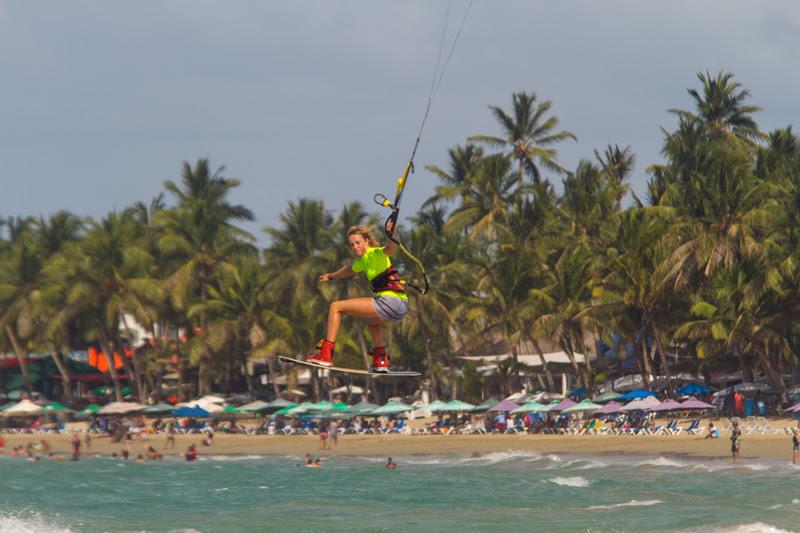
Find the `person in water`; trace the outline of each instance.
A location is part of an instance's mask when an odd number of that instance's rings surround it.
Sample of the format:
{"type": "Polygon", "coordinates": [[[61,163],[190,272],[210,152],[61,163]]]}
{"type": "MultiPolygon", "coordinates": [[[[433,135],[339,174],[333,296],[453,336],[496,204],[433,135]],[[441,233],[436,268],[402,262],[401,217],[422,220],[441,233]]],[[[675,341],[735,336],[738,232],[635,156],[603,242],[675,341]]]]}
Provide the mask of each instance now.
{"type": "Polygon", "coordinates": [[[798,456],[800,453],[800,440],[798,437],[798,432],[796,428],[792,428],[792,461],[794,465],[798,465],[798,456]]]}
{"type": "MultiPolygon", "coordinates": [[[[405,291],[405,282],[399,278],[397,271],[392,268],[390,258],[397,250],[397,244],[391,240],[384,246],[380,247],[367,226],[355,226],[348,229],[347,236],[349,248],[356,259],[351,265],[347,265],[334,272],[321,274],[319,282],[328,282],[332,280],[353,277],[356,273],[363,272],[372,285],[373,296],[334,301],[330,305],[327,321],[326,337],[319,342],[317,353],[307,356],[307,361],[324,366],[333,366],[336,339],[343,315],[365,318],[375,346],[370,352],[373,357],[371,372],[389,372],[390,357],[386,350],[381,329],[381,325],[399,322],[408,313],[408,297],[405,291]]],[[[388,236],[393,236],[394,226],[390,221],[387,225],[388,236]]]]}
{"type": "Polygon", "coordinates": [[[395,469],[397,466],[395,462],[394,463],[392,457],[389,457],[385,466],[388,469],[395,469]]]}
{"type": "Polygon", "coordinates": [[[187,448],[184,456],[186,461],[190,462],[193,461],[197,460],[198,455],[197,452],[195,444],[193,443],[187,448]]]}
{"type": "Polygon", "coordinates": [[[734,464],[739,459],[742,434],[742,432],[739,427],[738,422],[734,421],[730,439],[731,441],[731,450],[734,464]]]}

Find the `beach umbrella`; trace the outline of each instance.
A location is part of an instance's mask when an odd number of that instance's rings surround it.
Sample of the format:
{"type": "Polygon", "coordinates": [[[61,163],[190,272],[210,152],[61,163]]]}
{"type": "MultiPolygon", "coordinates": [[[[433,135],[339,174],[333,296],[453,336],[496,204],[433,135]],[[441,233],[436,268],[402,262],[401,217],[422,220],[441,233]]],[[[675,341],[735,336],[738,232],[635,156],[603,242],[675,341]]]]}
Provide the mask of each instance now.
{"type": "Polygon", "coordinates": [[[190,403],[205,404],[203,403],[221,404],[225,403],[225,399],[223,397],[211,394],[207,394],[202,397],[193,401],[190,403]]]}
{"type": "Polygon", "coordinates": [[[638,398],[633,400],[619,409],[619,411],[623,412],[627,412],[640,410],[645,411],[649,410],[653,407],[661,403],[658,399],[653,396],[645,396],[647,397],[638,398]]]}
{"type": "Polygon", "coordinates": [[[267,404],[271,409],[281,409],[289,406],[293,406],[297,405],[296,403],[282,398],[277,398],[267,404]]]}
{"type": "Polygon", "coordinates": [[[142,412],[147,415],[154,415],[167,414],[175,410],[175,406],[168,403],[163,402],[159,402],[159,403],[146,407],[142,412]]]}
{"type": "Polygon", "coordinates": [[[1,412],[10,407],[11,407],[17,403],[18,402],[12,401],[0,406],[0,412],[1,412]]]}
{"type": "Polygon", "coordinates": [[[672,399],[668,399],[650,408],[650,411],[656,412],[674,410],[681,409],[682,407],[680,403],[672,399]]]}
{"type": "Polygon", "coordinates": [[[97,411],[98,414],[124,414],[142,410],[146,407],[137,403],[131,402],[111,402],[97,411]]]}
{"type": "Polygon", "coordinates": [[[349,405],[343,402],[338,402],[334,403],[330,410],[334,412],[338,412],[340,413],[349,411],[350,407],[349,405]]]}
{"type": "Polygon", "coordinates": [[[615,400],[620,399],[623,395],[615,391],[609,391],[607,392],[593,398],[592,397],[592,401],[596,403],[604,403],[615,400]]]}
{"type": "Polygon", "coordinates": [[[370,403],[366,401],[362,401],[354,405],[349,408],[349,412],[352,414],[357,415],[365,413],[370,412],[379,407],[378,405],[370,403]]]}
{"type": "Polygon", "coordinates": [[[305,407],[310,411],[330,411],[333,407],[333,403],[329,401],[322,401],[318,403],[314,403],[305,407]]]}
{"type": "Polygon", "coordinates": [[[548,412],[558,412],[563,411],[578,404],[572,400],[567,398],[562,401],[548,407],[548,412]]]}
{"type": "Polygon", "coordinates": [[[478,405],[472,409],[472,412],[483,412],[488,411],[488,409],[498,403],[498,400],[493,398],[488,398],[478,405]]]}
{"type": "Polygon", "coordinates": [[[256,413],[269,411],[270,407],[268,403],[263,401],[258,400],[243,405],[239,407],[239,410],[249,413],[256,413]]]}
{"type": "Polygon", "coordinates": [[[98,404],[92,404],[77,413],[78,416],[87,417],[96,414],[101,408],[98,404]]]}
{"type": "Polygon", "coordinates": [[[611,414],[619,412],[622,405],[621,403],[614,401],[610,401],[598,410],[594,412],[594,415],[602,415],[611,414]]]}
{"type": "Polygon", "coordinates": [[[221,410],[214,414],[214,416],[225,416],[229,417],[250,414],[245,412],[244,412],[237,408],[233,406],[226,406],[221,410]]]}
{"type": "MultiPolygon", "coordinates": [[[[281,416],[288,415],[291,410],[299,406],[295,405],[291,405],[283,408],[273,413],[274,416],[281,416]]],[[[305,410],[303,407],[303,411],[305,410]]]]}
{"type": "Polygon", "coordinates": [[[27,399],[24,399],[19,402],[4,410],[0,415],[5,416],[25,416],[38,414],[43,411],[40,406],[27,399]]]}
{"type": "Polygon", "coordinates": [[[59,412],[61,413],[74,412],[73,410],[68,408],[57,402],[50,402],[43,407],[44,412],[59,412]]]}
{"type": "Polygon", "coordinates": [[[179,417],[206,418],[210,416],[210,413],[201,407],[197,406],[183,406],[176,409],[172,412],[172,416],[179,417]]]}
{"type": "Polygon", "coordinates": [[[447,402],[437,400],[423,406],[419,409],[433,413],[434,412],[447,411],[447,402]]]}
{"type": "Polygon", "coordinates": [[[519,405],[511,401],[507,400],[504,400],[494,405],[487,410],[490,412],[509,412],[519,407],[519,405]]]}
{"type": "Polygon", "coordinates": [[[601,408],[602,405],[594,403],[588,400],[584,400],[570,407],[563,409],[562,412],[568,413],[590,411],[595,411],[601,408]]]}
{"type": "Polygon", "coordinates": [[[446,412],[460,412],[471,411],[475,406],[472,404],[456,400],[448,402],[442,410],[446,412]]]}
{"type": "Polygon", "coordinates": [[[676,391],[676,394],[681,395],[686,395],[707,394],[713,390],[700,384],[692,383],[688,383],[681,388],[676,391]]]}
{"type": "Polygon", "coordinates": [[[685,401],[680,404],[680,409],[712,409],[716,406],[700,401],[693,397],[685,401]]]}
{"type": "Polygon", "coordinates": [[[401,402],[387,402],[386,404],[370,412],[369,415],[374,416],[397,414],[412,411],[413,407],[408,405],[401,402]]]}
{"type": "Polygon", "coordinates": [[[514,414],[533,412],[539,412],[544,410],[547,406],[544,404],[534,401],[530,401],[510,412],[514,414]]]}
{"type": "Polygon", "coordinates": [[[636,389],[622,395],[619,399],[626,400],[639,399],[653,396],[657,396],[654,392],[642,389],[636,389]]]}

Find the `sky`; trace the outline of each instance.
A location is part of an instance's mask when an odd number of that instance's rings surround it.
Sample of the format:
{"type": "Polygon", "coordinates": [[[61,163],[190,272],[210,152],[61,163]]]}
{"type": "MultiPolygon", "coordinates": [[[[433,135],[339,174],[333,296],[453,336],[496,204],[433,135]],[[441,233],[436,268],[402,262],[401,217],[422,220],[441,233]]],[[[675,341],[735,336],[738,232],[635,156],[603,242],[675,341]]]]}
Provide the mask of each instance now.
{"type": "MultiPolygon", "coordinates": [[[[265,244],[262,226],[277,226],[289,203],[303,197],[321,199],[334,214],[347,202],[360,201],[372,212],[382,212],[371,200],[378,191],[393,196],[395,181],[407,162],[424,112],[443,26],[450,44],[469,1],[452,0],[446,27],[447,0],[244,1],[168,0],[158,2],[112,1],[4,0],[0,7],[0,216],[49,215],[60,209],[98,218],[138,201],[147,202],[162,191],[165,180],[179,180],[182,163],[208,157],[213,168],[225,166],[224,175],[242,181],[230,199],[251,208],[258,220],[243,226],[265,244]]],[[[763,110],[754,117],[766,131],[798,122],[800,4],[792,0],[762,2],[727,0],[651,2],[614,0],[516,1],[475,0],[433,104],[416,157],[417,172],[410,181],[403,202],[405,215],[414,212],[438,184],[425,165],[447,166],[447,150],[475,134],[501,134],[488,106],[509,108],[513,91],[533,92],[553,103],[552,112],[579,139],[559,145],[559,161],[569,170],[610,144],[630,146],[638,161],[630,184],[637,194],[646,191],[647,166],[659,161],[664,132],[676,124],[668,109],[692,107],[687,88],[698,88],[697,72],[730,70],[763,110]]],[[[561,177],[549,176],[558,190],[561,177]]]]}

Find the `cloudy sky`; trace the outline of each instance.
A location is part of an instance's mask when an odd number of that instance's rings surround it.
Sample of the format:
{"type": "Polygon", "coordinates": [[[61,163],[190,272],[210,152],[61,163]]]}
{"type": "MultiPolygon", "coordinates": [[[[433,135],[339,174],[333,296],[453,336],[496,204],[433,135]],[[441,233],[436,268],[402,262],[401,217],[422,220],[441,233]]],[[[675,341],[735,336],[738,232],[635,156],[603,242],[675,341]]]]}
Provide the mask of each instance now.
{"type": "MultiPolygon", "coordinates": [[[[321,198],[331,210],[356,199],[370,207],[375,192],[390,192],[410,153],[424,109],[447,5],[446,0],[282,1],[49,1],[5,0],[0,5],[0,216],[49,214],[61,208],[98,217],[138,200],[148,201],[162,190],[164,180],[178,179],[182,162],[204,157],[243,183],[231,198],[252,208],[259,220],[246,228],[257,234],[263,225],[275,225],[288,203],[301,197],[321,198]]],[[[685,88],[697,86],[697,71],[731,70],[763,110],[756,118],[763,130],[797,123],[800,81],[800,4],[791,0],[760,3],[734,0],[657,2],[576,0],[559,2],[475,0],[431,113],[417,156],[418,171],[404,199],[405,211],[414,211],[431,193],[436,182],[424,165],[447,165],[447,150],[474,133],[499,133],[487,105],[509,106],[513,91],[531,91],[554,102],[553,112],[579,139],[560,148],[561,163],[570,168],[608,144],[630,145],[638,159],[632,188],[641,193],[647,181],[646,166],[658,160],[663,128],[675,124],[666,109],[691,106],[685,88]]],[[[468,2],[453,0],[448,36],[451,40],[468,2]]]]}

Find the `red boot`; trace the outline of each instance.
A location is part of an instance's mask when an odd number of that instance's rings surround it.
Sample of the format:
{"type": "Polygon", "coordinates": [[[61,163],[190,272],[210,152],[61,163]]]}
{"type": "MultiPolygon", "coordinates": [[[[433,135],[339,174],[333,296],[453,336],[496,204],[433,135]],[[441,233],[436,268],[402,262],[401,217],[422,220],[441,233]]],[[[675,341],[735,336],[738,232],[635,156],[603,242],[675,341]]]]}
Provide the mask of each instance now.
{"type": "Polygon", "coordinates": [[[373,357],[373,362],[370,371],[377,373],[389,373],[389,364],[390,358],[384,347],[375,347],[370,353],[373,357]]]}
{"type": "Polygon", "coordinates": [[[335,343],[324,339],[322,339],[317,345],[316,347],[319,351],[315,354],[306,357],[306,361],[322,366],[329,367],[333,366],[333,360],[335,347],[335,343]]]}

